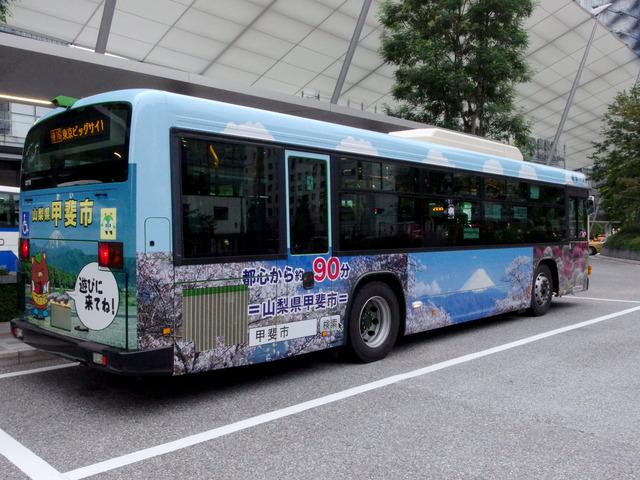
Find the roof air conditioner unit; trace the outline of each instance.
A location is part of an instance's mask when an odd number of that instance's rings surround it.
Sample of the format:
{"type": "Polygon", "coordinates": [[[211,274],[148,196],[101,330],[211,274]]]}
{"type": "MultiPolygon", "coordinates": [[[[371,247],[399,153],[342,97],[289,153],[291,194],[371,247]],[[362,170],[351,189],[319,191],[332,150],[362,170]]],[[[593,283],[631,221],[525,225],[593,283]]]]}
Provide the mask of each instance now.
{"type": "Polygon", "coordinates": [[[523,156],[518,148],[495,141],[476,136],[439,128],[425,128],[423,129],[417,129],[401,131],[389,132],[389,135],[415,140],[427,142],[476,152],[488,155],[503,157],[523,161],[523,156]]]}

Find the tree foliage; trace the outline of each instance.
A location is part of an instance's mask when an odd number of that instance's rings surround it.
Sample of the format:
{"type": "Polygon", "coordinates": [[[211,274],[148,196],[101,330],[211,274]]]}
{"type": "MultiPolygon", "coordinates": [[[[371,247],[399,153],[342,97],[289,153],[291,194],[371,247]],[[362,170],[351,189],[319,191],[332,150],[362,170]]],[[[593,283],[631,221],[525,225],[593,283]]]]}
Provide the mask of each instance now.
{"type": "Polygon", "coordinates": [[[602,141],[594,143],[595,150],[590,158],[595,161],[592,177],[599,185],[599,191],[603,208],[612,219],[622,221],[624,227],[640,226],[640,85],[637,85],[628,92],[624,91],[618,94],[603,117],[602,141]]]}
{"type": "Polygon", "coordinates": [[[513,140],[520,148],[528,145],[529,124],[514,106],[514,86],[529,79],[529,69],[524,57],[528,38],[522,22],[533,12],[533,0],[383,0],[379,17],[384,29],[381,52],[386,61],[397,66],[392,94],[401,104],[399,108],[387,110],[390,114],[447,128],[506,141],[513,140]]]}
{"type": "Polygon", "coordinates": [[[9,8],[9,4],[14,0],[0,0],[0,22],[5,23],[6,23],[6,18],[9,13],[10,15],[9,8]]]}

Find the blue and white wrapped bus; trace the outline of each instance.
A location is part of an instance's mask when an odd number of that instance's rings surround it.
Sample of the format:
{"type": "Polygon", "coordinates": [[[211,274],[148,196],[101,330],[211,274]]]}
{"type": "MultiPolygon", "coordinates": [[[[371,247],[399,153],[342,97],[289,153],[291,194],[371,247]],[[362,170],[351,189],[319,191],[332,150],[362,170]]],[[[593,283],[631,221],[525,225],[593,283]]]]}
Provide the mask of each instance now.
{"type": "Polygon", "coordinates": [[[24,288],[21,319],[11,322],[15,336],[36,347],[109,371],[131,374],[183,374],[280,359],[308,352],[347,345],[360,362],[384,358],[399,336],[525,308],[540,316],[548,310],[552,296],[587,289],[586,183],[583,174],[517,160],[518,150],[481,139],[434,130],[385,134],[256,109],[152,90],[125,90],[92,96],[51,112],[29,131],[23,152],[20,216],[26,221],[20,237],[20,281],[24,288]]]}

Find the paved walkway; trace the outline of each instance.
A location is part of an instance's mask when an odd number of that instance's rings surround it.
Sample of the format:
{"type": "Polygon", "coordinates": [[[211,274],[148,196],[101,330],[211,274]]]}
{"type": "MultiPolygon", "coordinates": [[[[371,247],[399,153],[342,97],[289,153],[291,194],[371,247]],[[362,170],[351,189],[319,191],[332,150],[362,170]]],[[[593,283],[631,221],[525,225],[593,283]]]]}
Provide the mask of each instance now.
{"type": "Polygon", "coordinates": [[[601,252],[598,256],[605,259],[619,262],[624,263],[631,264],[640,265],[640,260],[636,260],[628,259],[617,257],[607,255],[601,252]]]}
{"type": "Polygon", "coordinates": [[[10,326],[9,322],[0,322],[0,368],[32,362],[52,358],[49,354],[35,349],[14,338],[10,331],[10,326]]]}

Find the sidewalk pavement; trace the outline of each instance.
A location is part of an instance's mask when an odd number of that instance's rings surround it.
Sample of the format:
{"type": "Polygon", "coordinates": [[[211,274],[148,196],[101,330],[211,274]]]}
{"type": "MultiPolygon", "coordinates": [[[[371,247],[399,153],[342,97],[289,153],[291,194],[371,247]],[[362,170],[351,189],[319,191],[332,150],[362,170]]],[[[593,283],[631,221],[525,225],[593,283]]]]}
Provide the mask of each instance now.
{"type": "Polygon", "coordinates": [[[627,259],[608,255],[601,253],[598,256],[599,257],[605,259],[622,263],[640,265],[640,260],[627,259]]]}
{"type": "Polygon", "coordinates": [[[0,322],[0,368],[28,363],[43,360],[52,359],[52,356],[42,351],[32,348],[21,341],[14,338],[10,331],[10,326],[9,322],[0,322]]]}

